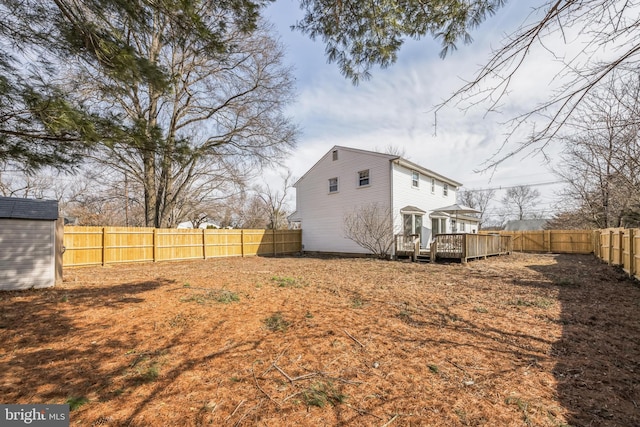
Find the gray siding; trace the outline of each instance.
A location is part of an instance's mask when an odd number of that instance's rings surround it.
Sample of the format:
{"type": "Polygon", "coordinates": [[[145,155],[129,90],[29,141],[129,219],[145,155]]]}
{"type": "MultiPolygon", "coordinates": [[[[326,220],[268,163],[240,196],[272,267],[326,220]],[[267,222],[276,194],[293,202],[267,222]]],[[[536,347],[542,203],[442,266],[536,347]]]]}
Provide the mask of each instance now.
{"type": "Polygon", "coordinates": [[[54,286],[55,281],[55,266],[54,245],[55,221],[50,221],[0,218],[0,290],[14,290],[54,286]]]}

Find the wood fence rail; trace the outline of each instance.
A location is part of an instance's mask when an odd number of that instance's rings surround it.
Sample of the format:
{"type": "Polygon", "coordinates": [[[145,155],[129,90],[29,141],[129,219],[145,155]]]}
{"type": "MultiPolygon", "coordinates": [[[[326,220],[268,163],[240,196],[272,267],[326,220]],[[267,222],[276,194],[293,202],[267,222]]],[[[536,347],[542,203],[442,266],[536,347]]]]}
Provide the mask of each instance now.
{"type": "Polygon", "coordinates": [[[533,231],[502,231],[480,232],[484,234],[496,234],[512,237],[512,250],[519,252],[542,252],[587,254],[592,253],[604,261],[612,265],[621,266],[627,274],[640,280],[640,229],[632,229],[613,228],[597,230],[555,230],[533,231]]]}
{"type": "Polygon", "coordinates": [[[534,231],[481,231],[480,234],[495,234],[503,236],[511,236],[512,240],[512,250],[515,252],[540,252],[563,253],[571,253],[586,254],[594,252],[593,234],[593,230],[538,230],[534,231]]]}
{"type": "Polygon", "coordinates": [[[613,228],[611,229],[593,230],[594,254],[601,259],[611,265],[621,266],[627,274],[640,280],[640,229],[632,229],[613,228]]]}
{"type": "Polygon", "coordinates": [[[149,262],[175,260],[202,259],[222,257],[289,254],[302,251],[301,230],[224,229],[195,229],[165,229],[126,227],[93,227],[65,226],[64,231],[64,242],[63,267],[69,267],[137,262],[149,262]]]}

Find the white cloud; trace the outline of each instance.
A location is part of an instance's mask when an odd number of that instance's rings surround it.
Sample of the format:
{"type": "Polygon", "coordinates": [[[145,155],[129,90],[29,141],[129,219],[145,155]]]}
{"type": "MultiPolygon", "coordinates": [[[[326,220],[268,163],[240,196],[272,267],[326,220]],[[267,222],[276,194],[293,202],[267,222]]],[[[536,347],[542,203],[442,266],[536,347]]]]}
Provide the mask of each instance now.
{"type": "MultiPolygon", "coordinates": [[[[520,70],[499,113],[486,114],[486,105],[473,107],[465,112],[451,105],[441,109],[437,115],[437,128],[433,107],[447,98],[473,76],[489,56],[492,42],[495,47],[503,36],[496,29],[506,32],[516,28],[530,11],[534,1],[508,2],[504,10],[481,26],[472,45],[462,47],[443,61],[438,55],[440,48],[433,40],[409,41],[403,48],[396,64],[385,70],[374,70],[372,80],[354,86],[338,73],[336,64],[326,64],[323,45],[309,41],[304,35],[289,32],[288,26],[294,22],[299,13],[289,8],[298,6],[296,2],[284,3],[280,0],[270,9],[278,22],[283,40],[289,47],[289,60],[296,68],[299,98],[288,113],[300,124],[303,132],[297,148],[288,164],[296,178],[300,176],[335,144],[371,150],[394,146],[403,148],[412,161],[464,183],[472,189],[551,181],[555,179],[540,157],[517,155],[507,160],[491,173],[478,174],[474,172],[484,167],[501,146],[508,130],[503,124],[515,114],[525,112],[546,98],[552,88],[549,84],[557,73],[559,63],[550,61],[546,50],[538,48],[533,51],[526,67],[520,70]]],[[[556,40],[560,47],[564,41],[556,40]]]]}

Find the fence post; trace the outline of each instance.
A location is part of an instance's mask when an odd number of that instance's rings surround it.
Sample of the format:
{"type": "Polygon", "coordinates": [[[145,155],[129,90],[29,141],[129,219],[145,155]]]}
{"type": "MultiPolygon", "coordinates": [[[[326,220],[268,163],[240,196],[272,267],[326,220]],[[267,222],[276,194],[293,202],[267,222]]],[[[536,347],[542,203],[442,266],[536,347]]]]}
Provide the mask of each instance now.
{"type": "Polygon", "coordinates": [[[628,241],[629,249],[628,247],[629,257],[629,276],[632,277],[634,276],[635,261],[634,244],[634,229],[629,229],[628,232],[628,241]]]}
{"type": "Polygon", "coordinates": [[[241,235],[240,233],[241,239],[241,257],[244,257],[245,255],[245,249],[244,244],[245,246],[244,237],[244,229],[241,229],[241,235]]]}
{"type": "Polygon", "coordinates": [[[101,243],[102,249],[102,266],[105,266],[106,264],[106,227],[102,227],[102,245],[101,243]]]}
{"type": "Polygon", "coordinates": [[[608,253],[608,264],[611,265],[613,261],[613,230],[610,229],[609,232],[609,241],[608,248],[609,246],[608,253]]]}
{"type": "Polygon", "coordinates": [[[276,232],[275,228],[272,229],[273,247],[273,256],[275,257],[277,254],[277,249],[276,236],[276,232]]]}
{"type": "Polygon", "coordinates": [[[157,234],[158,229],[154,227],[153,232],[153,262],[156,262],[158,257],[158,232],[157,234]]]}
{"type": "Polygon", "coordinates": [[[64,242],[64,217],[59,217],[55,222],[55,232],[54,236],[55,242],[55,247],[54,251],[55,255],[55,284],[57,285],[62,283],[63,279],[63,264],[64,242]]]}
{"type": "Polygon", "coordinates": [[[202,236],[203,254],[203,259],[205,259],[207,258],[206,249],[206,242],[205,229],[202,229],[202,236]]]}
{"type": "MultiPolygon", "coordinates": [[[[551,252],[552,248],[551,247],[551,230],[549,230],[545,232],[542,232],[547,235],[547,242],[546,240],[547,245],[546,250],[547,252],[551,252]]],[[[544,240],[544,235],[543,237],[543,242],[544,240]]]]}
{"type": "Polygon", "coordinates": [[[462,248],[463,252],[462,254],[462,258],[461,262],[464,263],[468,262],[467,261],[467,257],[468,251],[467,245],[468,243],[467,234],[463,234],[462,237],[463,241],[462,248]]]}

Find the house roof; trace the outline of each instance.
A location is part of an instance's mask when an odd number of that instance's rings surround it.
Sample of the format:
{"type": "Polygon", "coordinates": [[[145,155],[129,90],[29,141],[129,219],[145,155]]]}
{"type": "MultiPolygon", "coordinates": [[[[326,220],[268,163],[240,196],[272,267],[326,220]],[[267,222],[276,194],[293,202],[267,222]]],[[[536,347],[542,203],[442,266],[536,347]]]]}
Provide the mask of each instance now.
{"type": "Polygon", "coordinates": [[[301,220],[297,211],[295,211],[286,217],[290,221],[294,222],[299,221],[301,220]]]}
{"type": "Polygon", "coordinates": [[[7,197],[0,197],[0,218],[21,219],[48,220],[58,220],[58,202],[55,200],[40,200],[19,198],[7,197]]]}
{"type": "Polygon", "coordinates": [[[423,210],[414,206],[412,206],[408,205],[410,206],[406,206],[400,209],[400,212],[404,214],[404,213],[411,214],[409,213],[420,214],[426,214],[426,211],[423,210]]]}
{"type": "Polygon", "coordinates": [[[335,145],[326,153],[303,175],[293,184],[293,187],[296,187],[298,183],[303,179],[320,163],[322,159],[330,153],[337,149],[340,150],[344,150],[353,152],[379,156],[385,157],[391,160],[398,159],[399,157],[395,155],[392,155],[365,150],[335,145]]]}
{"type": "Polygon", "coordinates": [[[426,175],[435,178],[448,184],[457,187],[461,187],[463,184],[452,179],[448,178],[429,169],[423,167],[419,165],[401,157],[399,157],[393,160],[398,164],[407,168],[417,171],[423,175],[426,175]]]}
{"type": "Polygon", "coordinates": [[[456,203],[456,204],[451,205],[444,207],[434,209],[434,211],[441,212],[457,214],[464,214],[481,213],[479,210],[466,206],[461,205],[456,203]]]}
{"type": "Polygon", "coordinates": [[[295,188],[299,182],[316,167],[325,156],[337,149],[383,157],[409,169],[415,170],[424,175],[430,176],[456,187],[461,187],[463,183],[460,183],[410,161],[399,156],[395,155],[360,149],[336,145],[335,145],[326,153],[302,176],[293,185],[295,188]]]}

